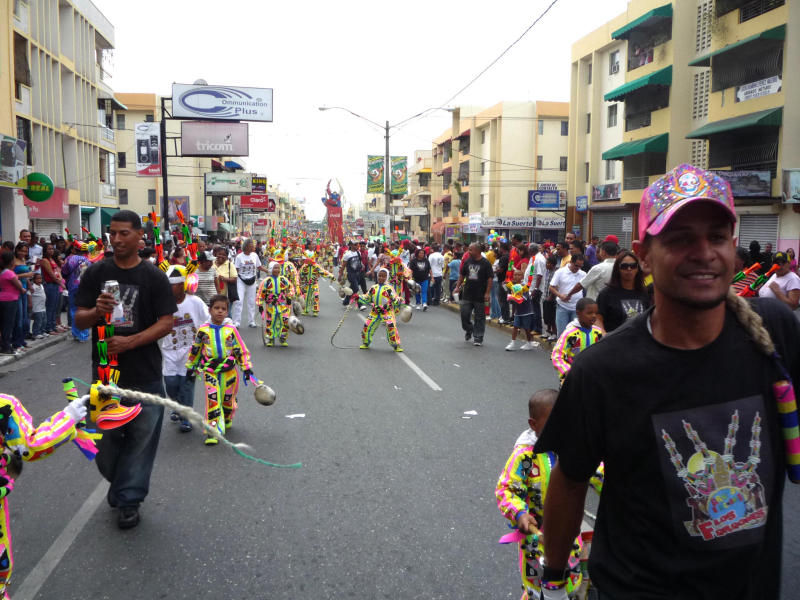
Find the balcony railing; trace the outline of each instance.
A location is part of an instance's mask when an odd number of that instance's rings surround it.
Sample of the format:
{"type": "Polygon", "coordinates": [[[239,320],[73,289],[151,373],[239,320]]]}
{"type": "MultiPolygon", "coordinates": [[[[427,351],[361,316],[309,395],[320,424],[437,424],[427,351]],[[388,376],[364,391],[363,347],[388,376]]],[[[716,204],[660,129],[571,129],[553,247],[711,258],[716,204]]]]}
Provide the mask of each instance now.
{"type": "Polygon", "coordinates": [[[649,176],[645,175],[646,176],[636,176],[624,177],[623,182],[623,190],[634,190],[645,189],[649,184],[649,176]]]}
{"type": "Polygon", "coordinates": [[[646,112],[648,113],[643,113],[626,117],[626,126],[625,131],[631,131],[650,126],[651,124],[651,112],[646,112]]]}
{"type": "Polygon", "coordinates": [[[740,23],[750,20],[770,11],[782,6],[786,3],[785,0],[755,0],[744,5],[740,9],[740,23]]]}
{"type": "Polygon", "coordinates": [[[109,141],[113,143],[115,142],[115,134],[114,130],[104,126],[100,127],[103,139],[109,141]]]}

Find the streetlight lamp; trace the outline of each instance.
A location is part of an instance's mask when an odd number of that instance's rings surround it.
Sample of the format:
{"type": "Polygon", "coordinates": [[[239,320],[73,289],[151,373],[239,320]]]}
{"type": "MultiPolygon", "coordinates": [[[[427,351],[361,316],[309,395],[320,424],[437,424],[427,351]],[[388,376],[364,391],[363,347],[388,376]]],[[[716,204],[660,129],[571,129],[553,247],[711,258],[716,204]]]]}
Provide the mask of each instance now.
{"type": "Polygon", "coordinates": [[[319,112],[333,109],[342,110],[350,114],[379,128],[384,129],[385,147],[384,178],[385,214],[391,215],[390,209],[391,203],[391,180],[390,176],[391,168],[390,148],[389,144],[390,132],[390,128],[395,128],[428,112],[436,110],[444,110],[452,113],[454,109],[441,107],[435,107],[426,109],[391,126],[388,120],[382,125],[374,121],[356,113],[348,108],[337,106],[328,107],[324,106],[318,108],[319,112]]]}

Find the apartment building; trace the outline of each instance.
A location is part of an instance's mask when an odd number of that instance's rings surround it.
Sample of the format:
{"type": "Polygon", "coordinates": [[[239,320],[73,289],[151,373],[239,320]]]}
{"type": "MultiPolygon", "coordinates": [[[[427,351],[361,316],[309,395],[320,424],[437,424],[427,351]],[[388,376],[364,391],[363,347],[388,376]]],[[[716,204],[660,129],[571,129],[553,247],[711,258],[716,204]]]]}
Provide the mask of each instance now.
{"type": "Polygon", "coordinates": [[[431,150],[416,150],[412,161],[408,168],[409,191],[403,201],[404,205],[402,211],[405,223],[404,227],[410,237],[417,239],[425,239],[430,237],[431,233],[430,229],[431,223],[429,211],[431,199],[431,184],[433,157],[431,150]]]}
{"type": "Polygon", "coordinates": [[[531,240],[556,239],[562,237],[565,225],[568,160],[569,111],[567,102],[502,102],[489,108],[461,107],[452,111],[452,126],[433,141],[433,176],[431,184],[433,235],[442,239],[457,237],[468,240],[484,239],[491,229],[508,236],[518,233],[531,240]],[[529,210],[528,193],[537,190],[559,191],[560,207],[553,211],[529,210]]]}
{"type": "Polygon", "coordinates": [[[82,222],[98,233],[101,229],[103,211],[117,211],[116,174],[116,141],[113,127],[114,115],[121,107],[110,86],[110,59],[114,46],[114,27],[89,0],[63,0],[56,2],[15,0],[1,3],[0,41],[7,50],[5,63],[0,68],[0,134],[24,140],[26,147],[26,171],[42,172],[52,179],[56,188],[53,197],[46,202],[34,203],[24,198],[21,189],[0,183],[0,228],[4,239],[16,239],[19,228],[30,228],[42,234],[56,233],[63,235],[65,225],[77,232],[82,222]]]}
{"type": "Polygon", "coordinates": [[[783,70],[800,58],[800,42],[786,34],[793,27],[800,31],[800,4],[776,0],[683,0],[665,4],[662,0],[631,0],[627,11],[572,45],[571,118],[577,125],[570,134],[568,191],[576,199],[578,223],[590,234],[616,234],[624,246],[631,246],[638,217],[638,205],[644,187],[676,165],[686,161],[721,173],[732,185],[740,220],[736,230],[740,245],[747,246],[752,239],[781,248],[797,245],[800,234],[800,216],[782,198],[783,172],[800,166],[800,143],[795,136],[784,136],[783,120],[797,117],[798,78],[783,70]]]}

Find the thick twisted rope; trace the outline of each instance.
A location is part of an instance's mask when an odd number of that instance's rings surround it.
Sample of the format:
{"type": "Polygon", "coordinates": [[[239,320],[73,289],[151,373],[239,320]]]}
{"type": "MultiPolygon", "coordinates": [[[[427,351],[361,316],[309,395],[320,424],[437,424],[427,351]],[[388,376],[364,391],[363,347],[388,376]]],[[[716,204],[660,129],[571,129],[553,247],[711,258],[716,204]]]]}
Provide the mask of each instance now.
{"type": "Polygon", "coordinates": [[[340,320],[332,334],[330,340],[332,346],[338,349],[357,349],[357,346],[339,346],[335,344],[334,339],[337,334],[341,328],[349,312],[355,303],[350,302],[346,308],[340,320]]]}
{"type": "MultiPolygon", "coordinates": [[[[177,413],[182,419],[186,419],[195,426],[200,428],[208,435],[213,437],[232,449],[237,454],[249,460],[268,466],[278,468],[300,468],[302,463],[296,463],[287,465],[274,463],[252,456],[243,450],[253,450],[249,445],[242,443],[234,443],[225,438],[218,430],[207,423],[202,416],[192,408],[178,403],[168,398],[135,390],[120,388],[113,386],[98,386],[98,392],[105,394],[119,394],[131,400],[165,407],[177,413]]],[[[74,380],[87,385],[87,384],[73,377],[74,380]]]]}

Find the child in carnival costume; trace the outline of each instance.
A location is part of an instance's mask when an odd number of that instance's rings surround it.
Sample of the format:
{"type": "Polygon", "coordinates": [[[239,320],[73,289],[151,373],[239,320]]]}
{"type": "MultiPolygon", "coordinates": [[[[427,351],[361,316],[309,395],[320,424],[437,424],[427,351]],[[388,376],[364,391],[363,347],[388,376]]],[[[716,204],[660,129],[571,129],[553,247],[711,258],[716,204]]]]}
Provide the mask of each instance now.
{"type": "MultiPolygon", "coordinates": [[[[238,390],[239,379],[236,369],[237,365],[242,369],[244,378],[248,379],[253,375],[250,354],[238,331],[226,317],[228,312],[228,297],[221,295],[214,295],[210,301],[210,310],[211,320],[200,327],[195,337],[186,366],[186,379],[194,380],[197,371],[202,371],[205,380],[206,398],[206,422],[223,434],[231,428],[237,407],[236,395],[238,390]]],[[[209,436],[205,440],[205,445],[214,445],[219,442],[216,438],[209,436]]]]}
{"type": "MultiPolygon", "coordinates": [[[[537,454],[534,450],[535,443],[549,416],[558,394],[557,390],[546,389],[535,392],[528,402],[528,429],[520,435],[497,483],[495,493],[499,509],[516,531],[502,538],[501,543],[519,542],[519,567],[522,580],[523,600],[539,600],[542,584],[544,544],[543,539],[543,509],[552,470],[557,458],[552,452],[537,454]]],[[[566,583],[567,594],[571,597],[577,593],[582,581],[580,562],[583,543],[579,535],[575,540],[569,559],[566,583]]],[[[599,493],[602,487],[603,469],[602,464],[590,483],[599,493]]]]}
{"type": "Polygon", "coordinates": [[[377,279],[378,283],[372,286],[366,295],[355,295],[360,306],[366,306],[371,308],[362,331],[362,343],[359,349],[368,349],[372,341],[374,334],[382,321],[386,328],[387,340],[396,352],[403,352],[395,320],[395,312],[401,307],[401,300],[393,286],[388,283],[390,272],[385,268],[381,268],[378,272],[377,279]]]}
{"type": "Polygon", "coordinates": [[[291,314],[291,301],[294,296],[294,287],[288,278],[281,274],[281,266],[278,262],[272,261],[269,266],[270,276],[264,279],[257,294],[257,305],[264,321],[263,335],[266,347],[272,347],[276,338],[282,347],[288,346],[288,336],[289,330],[288,321],[291,314]]]}
{"type": "Polygon", "coordinates": [[[598,307],[596,301],[591,298],[584,297],[579,300],[576,306],[576,319],[570,322],[556,342],[551,354],[551,361],[559,376],[561,386],[562,385],[577,355],[591,345],[603,338],[603,330],[595,325],[598,307]]]}
{"type": "Polygon", "coordinates": [[[296,267],[290,260],[286,259],[286,250],[277,249],[274,253],[273,260],[279,264],[280,268],[280,275],[286,278],[290,283],[292,287],[292,297],[299,296],[300,288],[300,284],[298,272],[296,267]]]}
{"type": "Polygon", "coordinates": [[[316,253],[311,250],[305,250],[305,259],[299,270],[300,293],[304,300],[303,315],[312,314],[317,317],[319,313],[319,288],[318,281],[320,277],[328,277],[331,281],[335,280],[335,276],[315,261],[316,253]]]}

